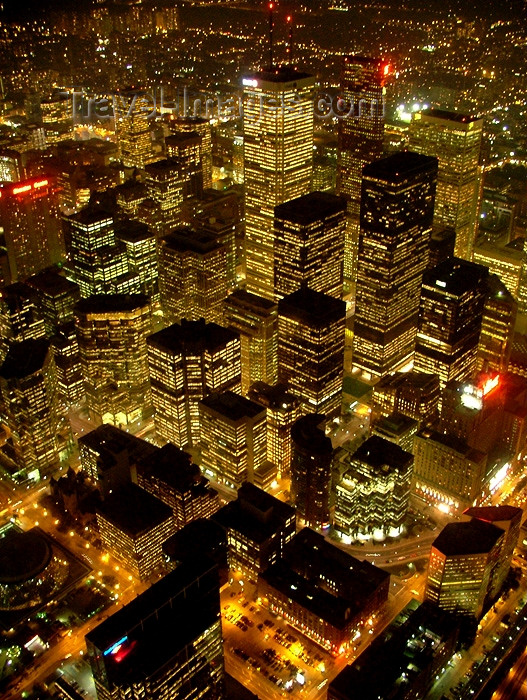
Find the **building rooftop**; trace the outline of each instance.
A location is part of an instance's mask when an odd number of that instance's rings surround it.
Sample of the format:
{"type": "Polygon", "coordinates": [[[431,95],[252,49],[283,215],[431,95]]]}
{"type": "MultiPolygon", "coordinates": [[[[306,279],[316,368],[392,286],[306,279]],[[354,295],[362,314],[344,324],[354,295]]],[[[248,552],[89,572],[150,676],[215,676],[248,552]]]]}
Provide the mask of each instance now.
{"type": "Polygon", "coordinates": [[[92,225],[104,221],[111,220],[113,224],[113,217],[108,211],[96,205],[88,205],[80,211],[74,214],[67,216],[67,220],[75,222],[85,226],[92,225]]]}
{"type": "Polygon", "coordinates": [[[155,234],[150,229],[148,225],[139,221],[133,220],[128,220],[121,223],[116,228],[116,236],[121,240],[133,243],[148,239],[155,239],[155,234]]]}
{"type": "Polygon", "coordinates": [[[75,306],[75,310],[81,313],[88,314],[130,312],[143,307],[149,306],[150,302],[148,296],[141,294],[97,294],[80,300],[75,306]]]}
{"type": "Polygon", "coordinates": [[[0,368],[0,376],[6,380],[13,379],[21,379],[29,376],[42,369],[44,365],[50,346],[50,341],[44,338],[30,339],[11,344],[4,362],[0,368]]]}
{"type": "Polygon", "coordinates": [[[397,412],[393,412],[387,416],[383,416],[377,421],[373,427],[374,431],[384,432],[388,434],[400,436],[405,434],[413,429],[417,430],[419,422],[403,414],[397,412]]]}
{"type": "Polygon", "coordinates": [[[435,108],[431,108],[422,110],[421,114],[425,116],[449,121],[453,121],[462,124],[467,124],[482,120],[481,117],[477,117],[435,108]]]}
{"type": "Polygon", "coordinates": [[[147,345],[157,347],[163,351],[178,354],[200,354],[206,351],[214,352],[224,347],[229,343],[239,338],[239,334],[214,323],[206,323],[204,319],[192,322],[182,318],[181,325],[174,324],[162,330],[147,337],[147,345]]]}
{"type": "Polygon", "coordinates": [[[367,464],[374,469],[381,470],[387,466],[391,469],[402,470],[406,470],[413,460],[413,455],[394,443],[384,439],[376,435],[372,435],[355,451],[351,457],[352,461],[358,460],[367,464]]]}
{"type": "Polygon", "coordinates": [[[308,73],[302,72],[291,66],[274,66],[273,68],[244,75],[242,80],[248,80],[278,83],[288,83],[311,78],[314,82],[314,76],[308,73]]]}
{"type": "Polygon", "coordinates": [[[180,493],[186,492],[199,485],[208,484],[208,480],[202,476],[200,468],[192,462],[192,456],[169,442],[161,448],[147,455],[142,459],[138,468],[145,478],[151,477],[165,483],[180,493]]]}
{"type": "Polygon", "coordinates": [[[98,464],[102,471],[111,468],[116,462],[119,455],[126,452],[130,463],[136,463],[141,457],[156,453],[159,449],[152,444],[114,426],[109,424],[103,424],[86,434],[81,436],[78,441],[80,447],[85,446],[94,452],[98,455],[98,464]]]}
{"type": "Polygon", "coordinates": [[[486,460],[487,457],[485,453],[469,446],[464,440],[453,435],[441,433],[430,429],[424,429],[417,433],[416,437],[433,441],[455,451],[466,458],[474,462],[480,462],[486,460]]]}
{"type": "Polygon", "coordinates": [[[130,537],[135,539],[168,519],[172,519],[172,509],[160,500],[133,483],[131,483],[109,494],[97,510],[103,517],[130,537]]]}
{"type": "Polygon", "coordinates": [[[39,534],[37,528],[24,532],[20,532],[13,529],[8,530],[7,534],[0,539],[0,584],[11,585],[28,581],[36,576],[44,570],[51,560],[52,552],[51,547],[47,540],[39,534]]]}
{"type": "Polygon", "coordinates": [[[447,556],[482,554],[490,552],[504,532],[502,529],[490,523],[478,519],[474,519],[467,522],[457,522],[446,525],[438,536],[431,546],[447,556]]]}
{"type": "Polygon", "coordinates": [[[437,158],[409,151],[399,151],[385,158],[380,159],[366,165],[363,170],[363,176],[368,178],[379,179],[387,182],[396,184],[402,182],[420,172],[437,171],[438,163],[437,158]]]}
{"type": "Polygon", "coordinates": [[[275,219],[281,219],[294,222],[303,225],[307,225],[338,213],[346,213],[346,202],[344,198],[340,197],[324,192],[315,191],[286,202],[275,207],[274,213],[275,219]]]}
{"type": "Polygon", "coordinates": [[[236,422],[246,418],[252,419],[261,414],[265,414],[265,407],[231,391],[227,391],[220,393],[212,393],[201,400],[201,404],[230,420],[236,422]]]}
{"type": "Polygon", "coordinates": [[[238,289],[228,296],[225,301],[226,304],[234,304],[237,306],[252,308],[267,312],[271,311],[277,308],[277,303],[273,301],[248,292],[243,289],[238,289]]]}
{"type": "Polygon", "coordinates": [[[222,243],[217,238],[214,234],[203,230],[195,230],[189,227],[181,227],[174,230],[166,236],[160,239],[159,243],[162,247],[183,252],[189,251],[204,255],[221,247],[222,243]]]}
{"type": "Polygon", "coordinates": [[[294,406],[299,406],[299,399],[287,390],[287,385],[278,383],[274,385],[269,385],[262,381],[259,381],[252,384],[248,394],[248,398],[264,406],[274,409],[281,409],[286,410],[294,406]]]}
{"type": "Polygon", "coordinates": [[[504,521],[508,521],[518,517],[521,519],[523,512],[522,508],[506,505],[501,505],[499,506],[484,506],[468,508],[463,513],[463,515],[469,517],[488,522],[490,523],[504,521]]]}
{"type": "Polygon", "coordinates": [[[167,145],[180,147],[189,144],[189,145],[200,144],[202,140],[201,136],[198,132],[194,131],[180,131],[182,132],[173,133],[165,137],[165,144],[167,145]]]}
{"type": "Polygon", "coordinates": [[[488,277],[489,271],[487,267],[458,258],[454,257],[441,262],[435,267],[429,270],[426,270],[423,276],[423,286],[432,287],[442,294],[446,293],[459,296],[480,286],[485,282],[488,277]]]}
{"type": "Polygon", "coordinates": [[[279,301],[278,309],[279,315],[299,320],[305,324],[314,327],[324,327],[336,321],[342,321],[343,325],[345,321],[346,307],[345,302],[320,292],[306,288],[302,288],[288,295],[279,301]]]}
{"type": "Polygon", "coordinates": [[[49,269],[40,272],[32,277],[28,278],[27,282],[31,287],[48,296],[57,296],[68,293],[73,295],[80,294],[78,285],[65,277],[55,270],[49,269]]]}
{"type": "Polygon", "coordinates": [[[297,419],[292,426],[291,431],[291,439],[293,443],[308,451],[313,454],[331,454],[333,450],[331,439],[325,433],[326,416],[319,414],[308,414],[297,419]]]}

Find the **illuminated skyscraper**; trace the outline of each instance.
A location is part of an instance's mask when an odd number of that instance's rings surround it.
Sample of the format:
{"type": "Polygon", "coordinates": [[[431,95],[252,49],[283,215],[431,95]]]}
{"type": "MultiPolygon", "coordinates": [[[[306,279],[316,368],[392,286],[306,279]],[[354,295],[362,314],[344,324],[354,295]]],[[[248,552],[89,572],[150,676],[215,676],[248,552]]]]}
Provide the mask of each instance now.
{"type": "Polygon", "coordinates": [[[95,295],[80,301],[76,308],[76,326],[82,370],[89,410],[100,420],[118,425],[124,425],[151,416],[151,407],[147,360],[146,339],[152,329],[150,301],[143,295],[95,295]]]}
{"type": "Polygon", "coordinates": [[[75,304],[80,300],[80,291],[78,286],[54,270],[46,270],[27,279],[27,284],[34,290],[36,303],[40,317],[44,319],[48,338],[54,335],[58,327],[66,323],[73,321],[75,304]]]}
{"type": "Polygon", "coordinates": [[[428,109],[414,114],[410,129],[410,149],[422,154],[436,157],[439,161],[436,201],[434,211],[434,225],[453,228],[456,232],[455,255],[471,261],[477,230],[477,221],[480,180],[479,164],[484,120],[437,109],[428,109]]]}
{"type": "Polygon", "coordinates": [[[274,209],[277,205],[308,193],[311,185],[313,152],[314,77],[290,67],[274,68],[246,75],[242,81],[244,88],[243,103],[245,202],[246,234],[245,239],[247,291],[265,298],[274,299],[274,236],[273,225],[274,209]]]}
{"type": "Polygon", "coordinates": [[[116,227],[116,240],[124,245],[128,264],[129,274],[137,279],[140,293],[145,294],[153,301],[159,301],[157,243],[155,234],[143,223],[133,220],[127,220],[120,225],[116,227]]]}
{"type": "Polygon", "coordinates": [[[172,229],[181,224],[181,212],[183,201],[183,181],[178,161],[172,160],[160,160],[145,166],[145,183],[147,188],[148,196],[157,203],[161,211],[163,223],[163,231],[168,234],[172,229]]]}
{"type": "MultiPolygon", "coordinates": [[[[176,134],[182,133],[187,134],[192,134],[196,133],[201,137],[200,150],[200,156],[202,169],[203,185],[203,189],[208,189],[212,187],[212,149],[211,124],[209,119],[198,117],[180,117],[170,120],[169,125],[171,130],[176,134]]],[[[167,155],[169,155],[170,144],[167,144],[167,155]]]]}
{"type": "Polygon", "coordinates": [[[279,299],[305,286],[337,298],[342,298],[342,261],[344,249],[344,236],[346,225],[346,204],[345,200],[323,192],[313,192],[275,207],[274,222],[275,248],[274,269],[275,298],[279,299]]]}
{"type": "Polygon", "coordinates": [[[153,160],[151,125],[152,123],[151,114],[153,107],[146,93],[140,90],[125,90],[115,94],[113,102],[114,108],[115,130],[122,162],[125,167],[142,169],[153,160]]]}
{"type": "Polygon", "coordinates": [[[12,149],[2,148],[0,151],[0,182],[11,182],[16,183],[23,179],[24,171],[22,163],[22,156],[20,152],[12,149]]]}
{"type": "Polygon", "coordinates": [[[307,289],[302,289],[280,300],[279,305],[278,360],[279,381],[287,384],[292,393],[300,399],[303,414],[317,412],[330,416],[339,414],[341,407],[345,322],[345,303],[327,295],[307,289]]]}
{"type": "Polygon", "coordinates": [[[146,700],[159,700],[176,697],[180,700],[220,700],[225,697],[223,686],[224,674],[219,580],[216,566],[206,558],[197,558],[181,565],[92,630],[86,637],[86,642],[98,700],[123,700],[134,697],[146,700]]]}
{"type": "Polygon", "coordinates": [[[360,369],[368,376],[380,377],[402,368],[412,360],[416,335],[422,274],[427,266],[432,223],[437,165],[436,159],[409,152],[401,152],[384,159],[376,161],[364,167],[360,223],[356,304],[353,345],[353,366],[360,369]]]}
{"type": "Polygon", "coordinates": [[[484,307],[481,331],[478,348],[477,368],[503,372],[507,371],[511,351],[518,306],[517,302],[497,275],[490,274],[488,280],[488,287],[484,307]]]}
{"type": "Polygon", "coordinates": [[[473,374],[476,366],[478,346],[481,331],[488,276],[488,268],[457,258],[450,258],[423,275],[419,313],[419,326],[417,336],[414,365],[416,371],[439,374],[442,389],[448,381],[455,379],[461,380],[473,374]]]}
{"type": "Polygon", "coordinates": [[[11,344],[34,338],[46,337],[46,325],[37,307],[37,296],[28,284],[21,282],[6,286],[0,294],[0,362],[4,359],[11,344]]]}
{"type": "Polygon", "coordinates": [[[60,421],[57,398],[57,387],[56,374],[52,351],[48,340],[39,337],[12,344],[0,369],[0,395],[2,403],[2,421],[7,429],[12,447],[12,457],[17,467],[27,477],[34,471],[41,476],[48,475],[59,465],[59,437],[58,433],[60,421]]]}
{"type": "Polygon", "coordinates": [[[273,385],[277,380],[278,310],[277,304],[269,300],[249,293],[244,290],[237,290],[223,301],[224,325],[239,333],[241,345],[242,393],[245,396],[254,382],[262,381],[273,385]]]}
{"type": "Polygon", "coordinates": [[[200,437],[199,401],[210,393],[230,390],[240,392],[240,342],[238,334],[214,323],[207,323],[202,319],[198,321],[182,320],[181,325],[175,324],[150,336],[147,340],[149,371],[155,415],[156,429],[160,436],[182,448],[199,444],[200,437]]]}
{"type": "Polygon", "coordinates": [[[0,183],[0,228],[2,228],[7,254],[8,270],[4,274],[7,282],[21,281],[53,264],[64,261],[64,243],[58,205],[58,197],[55,180],[50,176],[43,176],[13,183],[0,183]]]}
{"type": "Polygon", "coordinates": [[[383,59],[361,56],[345,56],[341,76],[341,97],[343,104],[342,114],[338,124],[337,193],[347,200],[348,219],[345,242],[344,265],[344,278],[354,284],[357,272],[357,257],[359,233],[359,218],[361,202],[361,192],[362,170],[365,165],[381,157],[383,151],[385,82],[391,71],[390,66],[383,59]]]}
{"type": "Polygon", "coordinates": [[[186,227],[180,227],[158,241],[159,266],[159,283],[161,304],[168,323],[178,322],[183,318],[193,321],[203,318],[208,322],[220,323],[223,319],[223,301],[227,295],[226,264],[226,248],[211,234],[186,227]]]}
{"type": "Polygon", "coordinates": [[[202,141],[202,137],[196,132],[180,132],[167,136],[165,139],[166,154],[167,158],[177,162],[179,166],[181,178],[183,185],[182,195],[184,201],[190,197],[201,197],[203,193],[202,141]]]}

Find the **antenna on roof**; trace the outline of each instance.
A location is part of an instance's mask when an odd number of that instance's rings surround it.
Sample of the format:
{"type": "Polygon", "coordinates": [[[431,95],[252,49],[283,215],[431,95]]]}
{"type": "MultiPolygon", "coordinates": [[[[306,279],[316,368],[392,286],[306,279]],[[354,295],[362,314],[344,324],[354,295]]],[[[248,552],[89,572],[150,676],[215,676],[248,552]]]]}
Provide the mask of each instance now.
{"type": "Polygon", "coordinates": [[[291,14],[286,17],[286,21],[289,25],[289,35],[286,53],[289,65],[292,65],[293,61],[293,19],[291,14]]]}
{"type": "Polygon", "coordinates": [[[269,70],[273,70],[273,25],[274,27],[273,20],[273,11],[275,4],[272,0],[268,3],[269,15],[269,70]]]}

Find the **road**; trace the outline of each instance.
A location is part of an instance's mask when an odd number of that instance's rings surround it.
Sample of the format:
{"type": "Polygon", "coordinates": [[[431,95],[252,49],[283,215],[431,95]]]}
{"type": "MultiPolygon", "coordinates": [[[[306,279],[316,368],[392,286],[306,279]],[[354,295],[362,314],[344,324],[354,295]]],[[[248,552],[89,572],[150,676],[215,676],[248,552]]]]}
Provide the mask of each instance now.
{"type": "Polygon", "coordinates": [[[512,697],[516,700],[527,700],[527,650],[525,650],[517,662],[513,665],[505,679],[500,685],[499,689],[493,694],[491,700],[511,700],[512,697]]]}

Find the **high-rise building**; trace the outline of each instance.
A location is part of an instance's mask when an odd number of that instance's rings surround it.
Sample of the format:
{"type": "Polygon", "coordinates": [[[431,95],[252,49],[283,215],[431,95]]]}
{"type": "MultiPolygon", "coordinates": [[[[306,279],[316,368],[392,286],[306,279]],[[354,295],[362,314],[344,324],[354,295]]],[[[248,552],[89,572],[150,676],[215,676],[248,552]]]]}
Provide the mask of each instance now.
{"type": "Polygon", "coordinates": [[[498,372],[505,372],[508,367],[518,308],[517,302],[497,275],[489,274],[488,285],[484,306],[478,349],[477,368],[491,370],[498,372]]]}
{"type": "Polygon", "coordinates": [[[135,696],[147,700],[160,700],[165,698],[221,700],[224,696],[223,684],[224,676],[222,631],[218,573],[215,565],[206,558],[196,558],[178,567],[92,630],[85,638],[98,700],[123,700],[135,696]]]}
{"type": "Polygon", "coordinates": [[[343,291],[342,263],[346,222],[346,203],[344,199],[324,192],[313,192],[276,206],[274,216],[274,234],[275,238],[274,259],[274,281],[276,298],[280,299],[304,286],[340,299],[343,291]]]}
{"type": "Polygon", "coordinates": [[[148,195],[159,207],[163,224],[163,232],[167,234],[175,227],[181,225],[181,213],[183,202],[183,179],[178,161],[171,159],[167,160],[160,160],[145,166],[145,182],[148,195]]]}
{"type": "Polygon", "coordinates": [[[7,283],[21,281],[55,263],[64,262],[64,242],[58,204],[58,195],[55,178],[47,175],[11,183],[0,183],[0,226],[3,230],[8,267],[4,276],[7,283]]]}
{"type": "Polygon", "coordinates": [[[399,536],[402,532],[407,513],[411,486],[413,456],[395,444],[378,436],[374,435],[369,438],[353,453],[344,446],[338,452],[336,460],[341,477],[335,486],[335,500],[334,527],[344,539],[349,541],[352,537],[381,538],[388,536],[399,536]]]}
{"type": "Polygon", "coordinates": [[[213,323],[208,324],[202,319],[198,321],[182,321],[181,325],[175,324],[150,336],[147,340],[149,371],[156,428],[158,435],[182,448],[199,444],[200,438],[199,401],[210,393],[231,390],[239,393],[241,377],[239,336],[232,331],[213,323]]]}
{"type": "Polygon", "coordinates": [[[277,381],[278,371],[277,361],[278,355],[278,305],[269,299],[259,297],[244,290],[237,290],[223,301],[223,317],[224,325],[239,333],[241,345],[242,394],[246,396],[253,383],[260,381],[269,384],[273,384],[277,381]]]}
{"type": "Polygon", "coordinates": [[[440,608],[459,616],[474,616],[479,619],[484,611],[484,605],[493,581],[494,570],[500,565],[501,552],[505,536],[503,530],[490,522],[472,518],[469,522],[450,523],[445,527],[434,541],[431,549],[425,595],[425,599],[435,604],[440,608]]]}
{"type": "Polygon", "coordinates": [[[2,406],[2,422],[7,430],[12,448],[12,457],[17,467],[26,477],[47,476],[59,465],[59,434],[60,416],[58,408],[56,374],[52,350],[49,341],[44,338],[26,340],[12,344],[0,369],[0,394],[2,406]]]}
{"type": "Polygon", "coordinates": [[[18,182],[22,180],[24,176],[24,170],[22,162],[22,154],[17,150],[5,148],[0,148],[0,182],[18,182]]]}
{"type": "MultiPolygon", "coordinates": [[[[202,169],[203,187],[204,191],[212,187],[212,148],[211,125],[210,120],[202,117],[180,116],[169,121],[170,129],[176,134],[193,134],[197,133],[201,138],[200,149],[200,157],[202,169]]],[[[169,154],[167,146],[167,156],[169,154]]]]}
{"type": "Polygon", "coordinates": [[[283,384],[276,384],[272,386],[263,382],[257,382],[252,385],[247,398],[266,407],[267,431],[267,460],[277,466],[279,476],[286,476],[290,475],[291,459],[291,429],[296,420],[301,417],[300,403],[297,397],[290,393],[283,384]]]}
{"type": "Polygon", "coordinates": [[[343,370],[345,319],[345,303],[322,293],[307,289],[301,289],[280,300],[279,305],[278,359],[279,381],[287,384],[292,393],[300,399],[303,413],[319,412],[329,416],[340,413],[343,370]]]}
{"type": "Polygon", "coordinates": [[[237,499],[226,504],[213,516],[213,520],[224,528],[227,536],[228,552],[228,564],[231,571],[240,570],[244,574],[255,580],[257,576],[282,557],[285,547],[295,535],[296,527],[295,512],[293,507],[266,493],[252,484],[246,482],[238,489],[237,499]]]}
{"type": "Polygon", "coordinates": [[[4,359],[11,344],[33,338],[40,338],[46,336],[46,325],[37,306],[37,296],[31,287],[27,283],[17,282],[3,288],[0,297],[0,362],[4,359]]]}
{"type": "Polygon", "coordinates": [[[139,292],[148,296],[154,302],[159,300],[157,243],[155,234],[146,224],[133,220],[128,220],[116,227],[116,240],[124,244],[130,274],[138,279],[139,292]]]}
{"type": "Polygon", "coordinates": [[[501,281],[512,295],[516,301],[520,302],[522,295],[522,288],[525,284],[524,274],[525,256],[523,248],[519,248],[508,245],[504,246],[500,246],[495,243],[486,241],[482,241],[475,246],[473,252],[473,262],[486,267],[489,269],[489,274],[497,275],[501,281]]]}
{"type": "Polygon", "coordinates": [[[41,318],[43,318],[46,329],[46,334],[50,337],[55,334],[59,326],[69,323],[74,320],[74,309],[76,304],[80,299],[80,291],[78,285],[72,282],[54,270],[46,270],[29,278],[26,283],[34,290],[36,303],[41,318]]]}
{"type": "Polygon", "coordinates": [[[361,203],[362,168],[382,156],[383,148],[385,105],[385,82],[391,71],[389,63],[381,59],[362,56],[345,56],[343,62],[341,76],[341,89],[342,111],[338,124],[337,193],[345,198],[347,202],[348,217],[344,253],[344,278],[354,284],[357,272],[357,260],[359,233],[359,218],[361,203]]]}
{"type": "Polygon", "coordinates": [[[325,435],[325,416],[318,414],[309,414],[298,419],[291,428],[292,451],[291,468],[291,502],[295,508],[299,519],[302,524],[317,529],[328,527],[330,518],[331,474],[333,454],[331,439],[325,435]]]}
{"type": "Polygon", "coordinates": [[[212,476],[214,480],[231,488],[238,488],[247,481],[253,484],[255,472],[263,466],[267,458],[266,439],[266,411],[264,407],[231,391],[225,391],[221,393],[213,393],[203,398],[199,405],[201,433],[202,464],[206,474],[212,476]]]}
{"type": "Polygon", "coordinates": [[[364,166],[361,204],[353,346],[353,366],[360,369],[368,377],[382,377],[407,365],[413,358],[416,337],[422,274],[427,267],[433,214],[437,163],[436,159],[409,152],[401,152],[364,166]]]}
{"type": "Polygon", "coordinates": [[[436,157],[439,161],[437,189],[434,213],[434,223],[440,226],[453,228],[456,232],[455,255],[471,261],[477,231],[480,182],[480,169],[479,164],[484,120],[482,119],[436,109],[427,109],[413,114],[412,122],[410,126],[409,149],[425,155],[436,157]]]}
{"type": "Polygon", "coordinates": [[[419,323],[414,362],[414,370],[439,374],[441,389],[452,379],[462,379],[473,374],[476,366],[478,346],[481,331],[488,276],[488,268],[457,258],[450,258],[423,275],[419,313],[419,323]]]}
{"type": "Polygon", "coordinates": [[[121,160],[125,167],[142,169],[154,159],[153,152],[151,126],[152,122],[151,115],[152,107],[149,103],[148,96],[143,90],[122,90],[114,95],[113,103],[114,107],[115,131],[119,148],[121,160]]]}
{"type": "Polygon", "coordinates": [[[145,295],[94,295],[79,302],[76,308],[76,326],[81,364],[89,411],[100,420],[118,425],[125,425],[151,416],[151,406],[148,370],[146,340],[152,329],[151,305],[145,295]]]}
{"type": "Polygon", "coordinates": [[[374,385],[372,395],[372,409],[374,416],[379,415],[388,416],[395,412],[409,417],[424,425],[431,424],[437,421],[440,395],[439,375],[422,372],[411,371],[409,372],[398,372],[384,377],[374,385]]]}
{"type": "Polygon", "coordinates": [[[182,194],[184,200],[194,197],[200,198],[203,193],[202,139],[199,133],[195,132],[181,132],[169,135],[165,139],[166,158],[178,162],[183,186],[182,194]]]}
{"type": "Polygon", "coordinates": [[[218,492],[211,488],[208,480],[203,476],[199,467],[193,463],[191,455],[169,443],[142,458],[136,470],[137,480],[138,485],[156,497],[172,509],[175,530],[179,530],[189,523],[200,518],[207,518],[213,515],[221,506],[218,492]]]}
{"type": "Polygon", "coordinates": [[[165,317],[168,323],[178,322],[183,318],[194,321],[204,318],[208,322],[222,323],[223,317],[223,301],[227,295],[226,264],[226,251],[224,246],[211,234],[186,227],[181,227],[174,230],[168,235],[160,239],[158,245],[160,298],[165,317]]]}
{"type": "Polygon", "coordinates": [[[270,299],[274,299],[274,238],[273,223],[274,209],[277,205],[308,193],[311,186],[313,151],[314,77],[289,66],[279,67],[272,66],[267,70],[243,76],[242,83],[244,88],[243,101],[245,208],[246,232],[245,241],[247,292],[270,299]]]}
{"type": "Polygon", "coordinates": [[[74,321],[59,326],[51,340],[56,369],[58,393],[62,408],[67,410],[71,407],[84,401],[85,394],[84,383],[81,365],[78,341],[74,321]]]}

